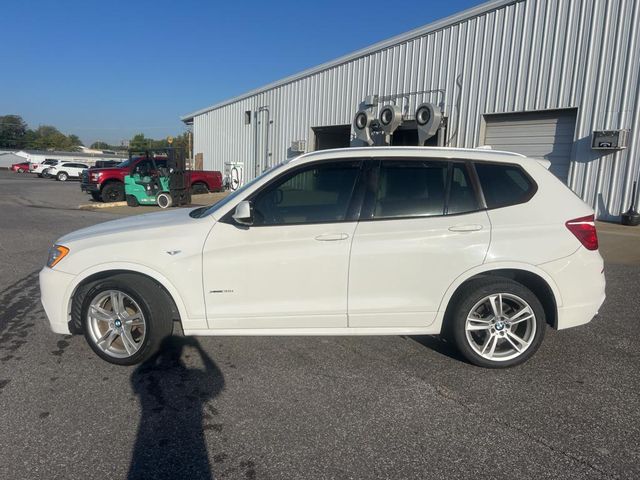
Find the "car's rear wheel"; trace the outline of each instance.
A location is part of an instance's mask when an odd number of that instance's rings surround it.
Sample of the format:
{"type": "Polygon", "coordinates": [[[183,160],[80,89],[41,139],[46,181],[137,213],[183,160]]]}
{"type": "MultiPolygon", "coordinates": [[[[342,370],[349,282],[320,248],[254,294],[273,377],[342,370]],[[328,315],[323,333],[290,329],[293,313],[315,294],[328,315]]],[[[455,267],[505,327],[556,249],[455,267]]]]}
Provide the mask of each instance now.
{"type": "Polygon", "coordinates": [[[17,173],[24,173],[25,170],[22,168],[18,168],[17,171],[17,173]]]}
{"type": "Polygon", "coordinates": [[[487,277],[470,282],[457,294],[451,316],[448,320],[453,339],[461,353],[472,363],[483,367],[494,368],[504,368],[522,364],[536,352],[542,342],[546,325],[544,310],[540,302],[533,292],[520,283],[507,279],[494,279],[487,277]]]}
{"type": "Polygon", "coordinates": [[[86,292],[82,305],[82,325],[86,340],[95,353],[108,362],[121,365],[131,365],[144,361],[157,351],[163,339],[172,333],[172,318],[170,301],[164,291],[150,279],[132,274],[120,274],[98,281],[86,292]]]}
{"type": "Polygon", "coordinates": [[[102,200],[107,203],[112,202],[123,201],[125,198],[125,192],[124,185],[117,182],[113,182],[105,185],[102,190],[101,195],[102,200]]]}
{"type": "Polygon", "coordinates": [[[65,172],[59,172],[56,177],[58,181],[62,181],[63,182],[67,180],[68,178],[68,174],[65,172]]]}

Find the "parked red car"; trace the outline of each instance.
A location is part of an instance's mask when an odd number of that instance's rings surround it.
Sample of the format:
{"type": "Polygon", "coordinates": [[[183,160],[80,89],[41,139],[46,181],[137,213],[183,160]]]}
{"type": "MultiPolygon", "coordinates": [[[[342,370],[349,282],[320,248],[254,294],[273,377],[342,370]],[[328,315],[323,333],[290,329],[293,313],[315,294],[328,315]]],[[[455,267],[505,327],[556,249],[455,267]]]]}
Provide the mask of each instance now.
{"type": "Polygon", "coordinates": [[[28,173],[30,170],[30,162],[21,162],[13,164],[12,164],[10,168],[11,170],[17,173],[28,173]]]}

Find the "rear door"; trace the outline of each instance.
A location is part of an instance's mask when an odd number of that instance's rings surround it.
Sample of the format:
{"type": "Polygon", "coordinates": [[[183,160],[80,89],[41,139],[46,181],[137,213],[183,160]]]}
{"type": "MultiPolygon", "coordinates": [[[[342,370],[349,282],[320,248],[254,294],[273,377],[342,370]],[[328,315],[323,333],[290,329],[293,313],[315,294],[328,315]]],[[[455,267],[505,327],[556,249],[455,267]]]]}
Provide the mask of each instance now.
{"type": "Polygon", "coordinates": [[[349,327],[405,327],[426,326],[433,322],[445,292],[454,279],[467,270],[483,263],[490,241],[490,223],[477,190],[471,165],[464,162],[415,159],[383,159],[373,171],[361,218],[355,233],[351,250],[348,299],[349,327]]]}

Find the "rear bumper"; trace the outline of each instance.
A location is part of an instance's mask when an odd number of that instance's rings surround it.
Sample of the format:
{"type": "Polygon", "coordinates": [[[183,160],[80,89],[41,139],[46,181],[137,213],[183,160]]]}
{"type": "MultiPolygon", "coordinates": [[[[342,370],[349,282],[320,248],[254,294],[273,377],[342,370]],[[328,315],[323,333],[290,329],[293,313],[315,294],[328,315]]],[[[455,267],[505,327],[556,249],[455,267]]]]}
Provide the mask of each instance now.
{"type": "Polygon", "coordinates": [[[76,276],[45,267],[40,272],[39,277],[41,296],[41,302],[43,306],[52,331],[59,334],[69,334],[70,306],[70,288],[75,277],[76,276]]]}
{"type": "Polygon", "coordinates": [[[591,321],[598,312],[605,299],[605,292],[606,282],[604,274],[604,263],[598,251],[589,251],[582,247],[573,254],[562,259],[546,263],[538,266],[553,278],[562,296],[558,304],[558,314],[556,328],[560,330],[585,324],[591,321]]]}

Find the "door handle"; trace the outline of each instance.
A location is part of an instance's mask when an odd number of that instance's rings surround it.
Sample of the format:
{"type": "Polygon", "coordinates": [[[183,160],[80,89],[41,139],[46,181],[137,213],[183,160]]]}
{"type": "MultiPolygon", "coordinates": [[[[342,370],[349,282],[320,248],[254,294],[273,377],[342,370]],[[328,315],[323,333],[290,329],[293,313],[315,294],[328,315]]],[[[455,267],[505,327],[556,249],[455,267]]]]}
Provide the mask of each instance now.
{"type": "Polygon", "coordinates": [[[315,240],[320,241],[337,241],[346,240],[349,236],[348,234],[344,233],[339,233],[335,234],[322,234],[315,237],[315,240]]]}
{"type": "Polygon", "coordinates": [[[448,231],[457,232],[472,232],[482,230],[483,226],[478,224],[467,224],[465,225],[456,225],[449,227],[448,231]]]}

